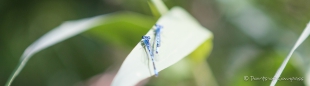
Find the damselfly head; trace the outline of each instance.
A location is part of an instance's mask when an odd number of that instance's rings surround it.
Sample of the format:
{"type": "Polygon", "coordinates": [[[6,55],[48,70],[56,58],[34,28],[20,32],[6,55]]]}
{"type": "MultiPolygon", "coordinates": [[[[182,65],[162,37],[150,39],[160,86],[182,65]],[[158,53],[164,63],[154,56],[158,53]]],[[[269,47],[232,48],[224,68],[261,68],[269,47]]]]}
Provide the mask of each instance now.
{"type": "Polygon", "coordinates": [[[150,36],[142,36],[142,39],[150,39],[150,36]]]}
{"type": "Polygon", "coordinates": [[[163,28],[163,26],[156,24],[155,23],[155,27],[158,28],[163,28]]]}

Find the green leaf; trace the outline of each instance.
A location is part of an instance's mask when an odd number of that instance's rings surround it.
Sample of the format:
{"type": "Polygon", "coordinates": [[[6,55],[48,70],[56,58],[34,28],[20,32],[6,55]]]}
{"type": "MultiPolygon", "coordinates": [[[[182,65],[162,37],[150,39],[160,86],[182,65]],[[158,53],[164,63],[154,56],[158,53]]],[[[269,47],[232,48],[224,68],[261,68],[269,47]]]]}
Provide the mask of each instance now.
{"type": "MultiPolygon", "coordinates": [[[[55,28],[37,40],[29,46],[27,48],[22,55],[19,63],[13,73],[10,77],[6,84],[6,86],[10,86],[13,81],[16,77],[21,71],[24,67],[28,61],[33,55],[46,48],[53,45],[58,43],[71,37],[81,33],[92,28],[102,25],[107,25],[114,22],[133,22],[128,20],[138,19],[147,20],[151,20],[149,19],[145,19],[145,16],[134,13],[128,12],[117,12],[119,13],[115,13],[97,16],[95,17],[78,20],[73,21],[69,21],[65,22],[59,26],[55,28]],[[125,15],[127,19],[123,20],[125,17],[125,15]]],[[[133,23],[134,24],[140,25],[142,27],[146,27],[143,25],[145,21],[138,21],[133,23]]],[[[151,23],[147,24],[150,25],[150,24],[151,23]]]]}
{"type": "MultiPolygon", "coordinates": [[[[179,7],[174,7],[167,13],[160,18],[157,23],[158,24],[164,26],[163,31],[161,35],[162,39],[162,44],[158,55],[155,55],[156,63],[157,70],[160,71],[174,64],[183,58],[187,56],[197,49],[197,48],[207,40],[213,38],[212,33],[205,28],[200,25],[194,18],[183,9],[179,7]]],[[[137,84],[140,81],[154,75],[152,62],[148,57],[145,50],[139,41],[136,46],[126,58],[114,79],[112,83],[113,86],[120,86],[129,85],[129,86],[137,84]]],[[[151,39],[154,38],[154,31],[151,29],[146,35],[151,37],[151,39]]],[[[153,43],[153,40],[150,41],[153,43]]],[[[204,57],[199,57],[202,58],[204,57]]],[[[159,76],[160,78],[160,73],[159,76]]]]}
{"type": "Polygon", "coordinates": [[[190,54],[189,57],[193,63],[198,64],[202,63],[202,62],[206,61],[206,59],[209,55],[211,53],[212,47],[212,41],[213,37],[211,37],[211,38],[207,40],[202,44],[194,51],[192,51],[194,52],[190,54]]]}
{"type": "Polygon", "coordinates": [[[87,31],[86,33],[97,39],[106,43],[110,43],[112,45],[129,48],[131,49],[132,48],[136,45],[136,42],[140,40],[141,36],[145,34],[149,29],[149,28],[153,26],[156,21],[153,17],[143,15],[135,13],[128,12],[124,12],[121,14],[117,14],[113,21],[115,20],[118,22],[111,22],[107,24],[100,25],[91,29],[92,30],[87,31]]]}
{"type": "Polygon", "coordinates": [[[89,18],[75,21],[68,21],[64,23],[58,27],[49,32],[43,36],[35,42],[28,47],[27,48],[24,52],[17,67],[11,76],[6,84],[6,86],[10,86],[12,82],[15,78],[21,71],[24,67],[30,58],[36,53],[48,47],[64,40],[80,33],[90,28],[98,25],[103,22],[100,20],[104,20],[107,16],[108,15],[101,15],[103,16],[98,16],[93,18],[89,18]]]}
{"type": "Polygon", "coordinates": [[[190,66],[192,67],[191,69],[193,73],[195,79],[196,85],[201,86],[218,86],[211,70],[207,62],[206,61],[207,58],[211,52],[212,48],[212,41],[213,37],[211,37],[202,44],[193,52],[188,56],[187,56],[190,60],[192,65],[190,66]]]}

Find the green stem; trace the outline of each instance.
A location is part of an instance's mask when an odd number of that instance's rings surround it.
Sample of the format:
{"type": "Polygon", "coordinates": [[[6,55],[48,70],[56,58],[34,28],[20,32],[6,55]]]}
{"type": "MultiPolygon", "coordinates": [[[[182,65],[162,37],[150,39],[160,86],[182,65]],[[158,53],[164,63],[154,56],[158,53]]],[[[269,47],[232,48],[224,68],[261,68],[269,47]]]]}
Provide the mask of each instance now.
{"type": "Polygon", "coordinates": [[[22,59],[20,63],[18,64],[16,69],[15,69],[13,73],[10,77],[8,81],[7,81],[5,86],[11,86],[11,85],[13,81],[16,77],[21,71],[24,67],[27,62],[28,62],[29,58],[24,58],[26,59],[22,59]]]}
{"type": "Polygon", "coordinates": [[[160,15],[163,15],[168,12],[168,8],[167,7],[163,2],[162,0],[149,0],[152,2],[148,2],[149,5],[155,17],[156,16],[158,15],[156,12],[157,11],[160,15]],[[156,9],[156,11],[154,10],[156,9]]]}

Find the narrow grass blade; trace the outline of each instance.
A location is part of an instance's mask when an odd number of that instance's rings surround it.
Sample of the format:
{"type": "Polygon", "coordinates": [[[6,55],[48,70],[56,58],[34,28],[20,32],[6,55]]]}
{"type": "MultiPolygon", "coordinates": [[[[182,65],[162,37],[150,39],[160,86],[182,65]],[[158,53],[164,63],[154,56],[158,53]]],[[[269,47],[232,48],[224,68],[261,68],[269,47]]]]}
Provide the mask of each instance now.
{"type": "MultiPolygon", "coordinates": [[[[194,18],[183,9],[179,7],[174,7],[167,13],[160,18],[157,24],[164,26],[163,32],[161,35],[161,52],[154,58],[158,58],[156,66],[158,71],[161,71],[166,68],[174,64],[191,53],[207,40],[213,38],[212,33],[205,28],[200,25],[194,18]]],[[[148,59],[145,51],[143,47],[139,41],[136,46],[126,58],[117,74],[112,82],[112,86],[131,86],[136,85],[140,81],[154,75],[151,59],[148,59]]],[[[146,35],[151,37],[153,39],[154,37],[154,31],[151,29],[146,35]]],[[[153,40],[150,43],[154,43],[153,40]]],[[[161,77],[159,72],[159,77],[161,77]]]]}
{"type": "Polygon", "coordinates": [[[20,61],[12,75],[10,77],[6,84],[6,86],[10,86],[12,82],[18,74],[19,74],[26,64],[31,57],[31,56],[40,51],[50,46],[69,38],[87,30],[98,25],[103,23],[103,20],[109,15],[102,15],[96,17],[90,18],[74,21],[69,21],[65,22],[61,25],[60,26],[55,28],[51,31],[46,34],[32,44],[26,49],[21,57],[20,61]]]}
{"type": "Polygon", "coordinates": [[[309,36],[310,32],[310,21],[307,26],[302,33],[292,49],[291,50],[288,55],[283,62],[280,67],[277,71],[274,77],[272,78],[274,78],[271,83],[270,86],[274,86],[278,80],[277,80],[280,76],[288,62],[293,53],[302,42],[309,36]]]}

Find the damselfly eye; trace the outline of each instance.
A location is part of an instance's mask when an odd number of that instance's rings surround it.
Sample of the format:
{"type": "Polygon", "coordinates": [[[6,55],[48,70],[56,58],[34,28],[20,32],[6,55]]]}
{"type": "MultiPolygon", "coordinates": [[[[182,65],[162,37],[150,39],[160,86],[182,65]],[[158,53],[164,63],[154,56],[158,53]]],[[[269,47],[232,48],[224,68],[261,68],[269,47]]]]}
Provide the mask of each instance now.
{"type": "Polygon", "coordinates": [[[148,37],[146,36],[142,36],[142,39],[146,39],[148,37]]]}
{"type": "Polygon", "coordinates": [[[163,28],[163,26],[156,24],[154,25],[158,28],[163,28]]]}

